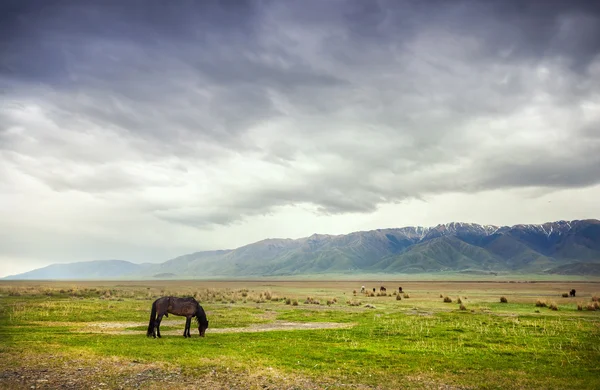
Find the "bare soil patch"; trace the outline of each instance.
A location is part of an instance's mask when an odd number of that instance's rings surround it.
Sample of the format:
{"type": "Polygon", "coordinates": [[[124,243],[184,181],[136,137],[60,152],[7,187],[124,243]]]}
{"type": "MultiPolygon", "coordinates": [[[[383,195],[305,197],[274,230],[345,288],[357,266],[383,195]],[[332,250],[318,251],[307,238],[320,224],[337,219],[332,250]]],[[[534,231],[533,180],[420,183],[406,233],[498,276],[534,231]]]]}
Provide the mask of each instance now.
{"type": "MultiPolygon", "coordinates": [[[[278,389],[310,389],[335,388],[367,389],[372,387],[356,384],[342,384],[332,379],[322,378],[317,383],[314,379],[282,373],[274,369],[268,369],[264,371],[250,372],[216,368],[194,375],[184,372],[180,368],[165,364],[143,363],[135,360],[131,361],[117,358],[100,358],[93,356],[83,356],[75,358],[58,354],[49,354],[42,356],[36,356],[35,360],[20,360],[31,363],[25,366],[9,367],[0,367],[0,388],[13,389],[163,389],[278,389]]],[[[0,359],[14,364],[15,356],[0,354],[0,359]]]]}

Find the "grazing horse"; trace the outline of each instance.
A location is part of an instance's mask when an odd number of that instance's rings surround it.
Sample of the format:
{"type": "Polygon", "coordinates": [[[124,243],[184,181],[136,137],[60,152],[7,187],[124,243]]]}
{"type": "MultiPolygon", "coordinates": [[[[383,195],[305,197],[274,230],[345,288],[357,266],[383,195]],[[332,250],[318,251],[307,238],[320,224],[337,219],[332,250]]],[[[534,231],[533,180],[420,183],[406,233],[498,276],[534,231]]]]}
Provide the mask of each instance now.
{"type": "Polygon", "coordinates": [[[160,325],[163,315],[168,317],[168,313],[186,317],[186,322],[183,337],[191,337],[190,332],[191,317],[195,317],[198,324],[199,337],[204,337],[209,324],[203,308],[193,297],[182,298],[169,296],[159,298],[153,302],[151,312],[149,324],[147,332],[147,336],[156,338],[156,336],[161,337],[160,330],[160,325]]]}
{"type": "Polygon", "coordinates": [[[399,292],[399,293],[403,293],[403,291],[402,287],[400,287],[398,288],[399,292]]]}
{"type": "Polygon", "coordinates": [[[383,286],[380,286],[380,292],[385,292],[386,290],[387,289],[383,286]]]}
{"type": "Polygon", "coordinates": [[[576,290],[574,289],[572,289],[569,294],[570,294],[571,297],[575,297],[576,295],[576,290]]]}
{"type": "Polygon", "coordinates": [[[376,292],[376,288],[373,288],[373,292],[376,292]]]}

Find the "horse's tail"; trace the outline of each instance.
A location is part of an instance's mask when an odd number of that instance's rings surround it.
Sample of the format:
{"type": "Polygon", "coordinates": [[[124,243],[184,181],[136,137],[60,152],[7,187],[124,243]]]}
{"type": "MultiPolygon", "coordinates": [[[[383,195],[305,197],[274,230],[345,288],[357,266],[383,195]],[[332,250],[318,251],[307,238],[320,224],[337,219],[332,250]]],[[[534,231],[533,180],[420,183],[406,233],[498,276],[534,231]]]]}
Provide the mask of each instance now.
{"type": "Polygon", "coordinates": [[[147,334],[148,337],[152,336],[154,332],[154,328],[156,315],[157,309],[156,311],[156,306],[157,304],[155,300],[152,305],[151,313],[148,327],[147,334]]]}

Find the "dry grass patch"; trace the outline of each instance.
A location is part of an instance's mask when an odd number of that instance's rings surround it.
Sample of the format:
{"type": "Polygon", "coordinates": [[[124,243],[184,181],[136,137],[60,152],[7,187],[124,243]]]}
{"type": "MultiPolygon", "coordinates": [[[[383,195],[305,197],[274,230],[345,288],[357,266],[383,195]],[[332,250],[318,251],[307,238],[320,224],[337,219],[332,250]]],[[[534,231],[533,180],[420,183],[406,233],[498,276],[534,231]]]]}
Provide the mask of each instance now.
{"type": "Polygon", "coordinates": [[[547,305],[546,301],[541,301],[543,300],[538,299],[536,302],[535,306],[538,307],[547,307],[547,305]]]}

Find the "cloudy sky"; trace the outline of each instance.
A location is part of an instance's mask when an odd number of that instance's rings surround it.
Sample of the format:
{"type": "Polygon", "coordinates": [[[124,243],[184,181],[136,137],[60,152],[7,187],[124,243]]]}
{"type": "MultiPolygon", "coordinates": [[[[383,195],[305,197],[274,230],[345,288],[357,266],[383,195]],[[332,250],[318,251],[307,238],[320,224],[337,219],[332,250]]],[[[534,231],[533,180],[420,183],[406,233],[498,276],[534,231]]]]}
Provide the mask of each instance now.
{"type": "Polygon", "coordinates": [[[232,248],[270,237],[301,237],[316,233],[340,234],[358,230],[415,225],[428,226],[454,221],[504,225],[600,217],[600,6],[591,1],[452,1],[334,1],[97,1],[1,1],[0,5],[0,277],[56,262],[108,259],[156,262],[197,250],[232,248]]]}

